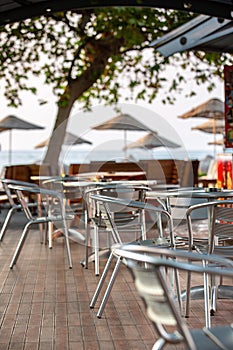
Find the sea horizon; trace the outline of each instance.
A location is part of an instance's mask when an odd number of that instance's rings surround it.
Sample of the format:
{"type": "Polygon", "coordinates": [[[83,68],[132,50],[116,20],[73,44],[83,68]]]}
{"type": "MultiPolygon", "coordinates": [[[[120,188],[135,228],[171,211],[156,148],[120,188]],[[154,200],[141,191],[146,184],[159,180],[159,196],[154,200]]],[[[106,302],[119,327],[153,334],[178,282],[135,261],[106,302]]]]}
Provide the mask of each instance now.
{"type": "MultiPolygon", "coordinates": [[[[117,150],[87,150],[73,149],[68,152],[63,152],[60,157],[60,163],[66,166],[72,163],[88,163],[92,161],[107,161],[114,160],[117,162],[123,161],[125,158],[124,152],[117,150]]],[[[154,151],[138,150],[135,149],[127,154],[127,159],[130,161],[135,161],[153,159],[181,159],[200,160],[204,159],[208,156],[213,157],[213,153],[208,150],[191,150],[186,152],[177,150],[171,153],[166,150],[152,150],[154,151]]],[[[41,149],[34,150],[12,150],[11,157],[11,165],[31,164],[36,163],[41,163],[45,154],[45,151],[41,149]]],[[[9,153],[6,149],[0,152],[0,167],[2,168],[5,166],[9,165],[9,153]]]]}

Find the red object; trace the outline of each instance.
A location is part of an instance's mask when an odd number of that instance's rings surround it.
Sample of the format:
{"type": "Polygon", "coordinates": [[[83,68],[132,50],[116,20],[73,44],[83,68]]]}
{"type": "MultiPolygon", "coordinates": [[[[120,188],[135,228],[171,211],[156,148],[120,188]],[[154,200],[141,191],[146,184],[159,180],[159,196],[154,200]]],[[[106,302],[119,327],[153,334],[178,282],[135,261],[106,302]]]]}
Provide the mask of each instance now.
{"type": "Polygon", "coordinates": [[[217,187],[219,188],[228,189],[232,189],[232,154],[219,154],[218,157],[217,162],[218,166],[217,183],[217,187]]]}

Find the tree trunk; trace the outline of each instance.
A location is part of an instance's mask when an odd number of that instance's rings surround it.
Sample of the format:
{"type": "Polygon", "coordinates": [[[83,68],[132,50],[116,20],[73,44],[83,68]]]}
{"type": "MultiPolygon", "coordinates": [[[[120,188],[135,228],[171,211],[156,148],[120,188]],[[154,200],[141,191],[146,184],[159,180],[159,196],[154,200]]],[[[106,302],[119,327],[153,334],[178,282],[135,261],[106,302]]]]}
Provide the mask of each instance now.
{"type": "Polygon", "coordinates": [[[59,162],[59,158],[61,151],[63,142],[65,137],[66,129],[68,123],[68,119],[74,102],[70,99],[68,103],[67,107],[60,107],[59,106],[57,115],[56,120],[50,140],[45,157],[44,156],[43,164],[49,164],[50,166],[51,171],[51,175],[60,175],[59,162]]]}
{"type": "Polygon", "coordinates": [[[50,164],[52,175],[59,175],[59,166],[58,162],[67,127],[69,115],[74,104],[83,93],[93,86],[93,85],[104,72],[108,59],[114,54],[118,54],[123,40],[108,36],[103,39],[93,43],[93,47],[94,53],[92,57],[90,66],[85,70],[81,76],[76,79],[71,79],[63,96],[61,97],[60,102],[66,101],[66,107],[59,106],[55,124],[53,130],[45,157],[42,164],[50,164]]]}

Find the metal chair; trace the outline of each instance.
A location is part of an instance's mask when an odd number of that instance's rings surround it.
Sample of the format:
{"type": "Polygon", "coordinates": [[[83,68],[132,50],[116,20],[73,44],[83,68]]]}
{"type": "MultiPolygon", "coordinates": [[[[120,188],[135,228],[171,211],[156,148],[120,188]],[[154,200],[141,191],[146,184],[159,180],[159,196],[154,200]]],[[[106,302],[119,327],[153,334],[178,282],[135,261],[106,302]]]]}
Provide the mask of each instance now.
{"type": "MultiPolygon", "coordinates": [[[[87,269],[89,260],[95,259],[95,274],[99,276],[99,257],[109,251],[112,244],[121,239],[115,237],[115,233],[109,225],[109,221],[104,210],[102,210],[100,201],[96,201],[95,193],[96,194],[113,198],[122,198],[129,202],[132,200],[145,202],[146,198],[146,193],[150,189],[143,185],[137,185],[118,183],[120,184],[109,184],[105,183],[105,185],[90,188],[85,191],[85,199],[87,216],[86,239],[86,254],[85,263],[81,262],[87,269]],[[106,240],[102,243],[103,249],[100,249],[100,232],[104,232],[106,240]],[[88,249],[90,245],[93,247],[93,253],[89,256],[88,249]],[[91,229],[93,228],[93,235],[92,244],[90,243],[91,229]]],[[[145,240],[146,232],[146,228],[144,211],[138,208],[130,209],[125,205],[114,207],[114,203],[109,204],[112,217],[117,229],[119,236],[123,231],[125,235],[127,231],[132,238],[132,232],[135,236],[135,239],[142,236],[145,240]]]]}
{"type": "Polygon", "coordinates": [[[18,258],[22,248],[31,226],[37,224],[46,224],[50,222],[55,223],[60,226],[63,231],[63,235],[65,240],[69,268],[72,268],[71,256],[69,242],[67,220],[73,219],[73,216],[67,217],[65,207],[63,204],[63,196],[58,192],[38,187],[31,186],[33,187],[14,185],[12,184],[8,187],[15,192],[22,208],[28,220],[24,228],[17,246],[13,257],[10,264],[10,268],[12,269],[18,258]],[[28,205],[26,198],[28,194],[32,194],[37,197],[38,209],[38,214],[36,217],[31,211],[31,209],[28,205]]]}
{"type": "MultiPolygon", "coordinates": [[[[129,201],[122,199],[96,195],[91,195],[92,199],[98,201],[105,211],[111,229],[113,233],[114,243],[122,244],[122,241],[112,216],[110,206],[114,204],[115,208],[124,206],[129,209],[136,209],[145,212],[150,212],[154,217],[154,224],[157,224],[158,229],[153,239],[139,239],[133,242],[137,245],[145,245],[175,248],[175,242],[174,238],[172,217],[167,210],[143,202],[133,201],[129,201]]],[[[104,269],[94,294],[90,304],[90,308],[94,308],[109,271],[114,258],[116,258],[116,263],[99,308],[96,317],[101,318],[103,312],[108,299],[122,261],[121,257],[115,255],[113,250],[112,250],[104,269]]],[[[181,308],[181,292],[180,292],[178,276],[175,274],[179,298],[179,303],[181,308]]]]}
{"type": "Polygon", "coordinates": [[[232,349],[233,339],[233,325],[224,325],[211,328],[189,329],[177,306],[177,297],[176,292],[167,277],[170,270],[171,271],[194,273],[223,276],[233,277],[233,263],[226,259],[213,255],[209,255],[201,256],[200,254],[179,250],[164,249],[153,247],[148,247],[137,245],[124,245],[112,247],[113,253],[121,259],[131,271],[134,279],[135,286],[139,294],[144,301],[148,317],[152,322],[158,334],[159,338],[153,346],[153,350],[158,350],[162,349],[167,345],[168,347],[174,345],[190,350],[197,350],[201,349],[210,350],[228,350],[232,349]],[[204,260],[206,266],[201,265],[204,260]],[[216,267],[209,267],[212,265],[216,267]]]}
{"type": "MultiPolygon", "coordinates": [[[[38,187],[37,185],[32,183],[21,181],[10,179],[5,178],[1,178],[0,181],[7,196],[9,202],[10,208],[8,211],[1,228],[0,235],[0,241],[2,241],[7,230],[9,224],[12,218],[14,213],[19,210],[22,210],[22,206],[18,200],[17,197],[9,187],[9,185],[17,185],[31,187],[38,187]]],[[[28,203],[28,207],[36,209],[37,207],[37,203],[35,202],[30,202],[32,203],[28,203]]]]}
{"type": "MultiPolygon", "coordinates": [[[[195,251],[201,254],[202,258],[205,255],[216,254],[229,259],[233,259],[233,200],[218,200],[210,202],[194,205],[189,208],[186,213],[188,229],[188,245],[190,251],[195,251]],[[207,221],[208,221],[206,237],[197,237],[193,229],[194,223],[191,216],[197,211],[204,208],[207,209],[208,216],[207,221]]],[[[189,272],[187,282],[187,292],[185,296],[186,300],[186,317],[189,317],[189,312],[190,298],[202,298],[204,295],[205,301],[205,308],[206,326],[210,328],[210,316],[213,316],[216,310],[217,304],[217,298],[222,296],[224,298],[233,298],[233,287],[217,285],[216,281],[212,277],[209,282],[208,276],[204,274],[204,286],[199,286],[191,288],[191,274],[189,272]],[[210,303],[208,298],[207,298],[209,287],[211,291],[210,303]]]]}
{"type": "MultiPolygon", "coordinates": [[[[81,185],[77,176],[55,176],[48,179],[44,180],[41,186],[60,193],[63,197],[63,202],[66,208],[66,213],[74,216],[74,220],[70,221],[69,230],[70,236],[72,235],[73,239],[80,241],[82,244],[85,240],[85,237],[76,226],[84,226],[85,229],[87,225],[87,217],[85,204],[84,197],[84,191],[81,185]],[[80,224],[82,220],[82,225],[80,224]]],[[[52,241],[53,229],[52,224],[50,224],[49,233],[49,247],[52,248],[52,241]]]]}

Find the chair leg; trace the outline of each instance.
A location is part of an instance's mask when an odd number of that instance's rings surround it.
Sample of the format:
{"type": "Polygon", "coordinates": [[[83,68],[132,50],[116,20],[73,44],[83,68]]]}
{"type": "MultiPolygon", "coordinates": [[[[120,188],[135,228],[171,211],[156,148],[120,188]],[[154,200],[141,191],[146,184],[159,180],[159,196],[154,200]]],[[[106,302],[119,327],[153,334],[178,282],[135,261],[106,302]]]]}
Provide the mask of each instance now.
{"type": "Polygon", "coordinates": [[[186,292],[185,296],[186,304],[185,317],[188,318],[189,316],[189,312],[190,300],[190,296],[191,280],[191,274],[189,271],[187,274],[186,292]]]}
{"type": "Polygon", "coordinates": [[[1,229],[0,236],[0,241],[2,241],[8,226],[13,215],[14,211],[15,211],[19,208],[15,207],[10,208],[5,219],[3,225],[1,229]]]}
{"type": "Polygon", "coordinates": [[[82,259],[81,263],[84,267],[85,266],[86,269],[88,269],[89,257],[88,246],[90,239],[90,230],[91,230],[90,226],[90,222],[87,222],[86,229],[86,233],[85,250],[85,260],[84,264],[82,259]]]}
{"type": "Polygon", "coordinates": [[[27,226],[25,226],[19,241],[15,251],[12,259],[10,265],[10,269],[14,268],[13,267],[16,263],[22,248],[26,238],[28,232],[31,224],[33,224],[30,222],[25,225],[27,226]]]}
{"type": "MultiPolygon", "coordinates": [[[[210,304],[209,289],[208,274],[206,273],[204,273],[204,295],[205,313],[205,319],[206,327],[209,328],[211,327],[210,314],[210,304]]],[[[206,267],[206,264],[203,262],[204,267],[206,267]]]]}
{"type": "Polygon", "coordinates": [[[52,240],[53,228],[54,226],[52,222],[49,222],[48,225],[48,234],[47,232],[48,236],[49,248],[52,249],[53,245],[52,240]]]}
{"type": "Polygon", "coordinates": [[[181,314],[183,315],[182,299],[181,294],[180,280],[179,275],[179,273],[176,269],[175,272],[175,279],[176,283],[177,295],[178,302],[181,314]]]}
{"type": "Polygon", "coordinates": [[[161,338],[160,339],[156,341],[156,342],[153,346],[152,350],[162,350],[166,344],[165,340],[161,338]]]}
{"type": "Polygon", "coordinates": [[[218,287],[216,283],[216,279],[215,276],[211,276],[211,289],[210,294],[211,292],[210,299],[210,315],[213,316],[217,310],[217,301],[218,287]]]}
{"type": "Polygon", "coordinates": [[[98,227],[95,226],[94,229],[94,248],[95,264],[95,275],[98,276],[99,276],[99,242],[98,227]]]}
{"type": "Polygon", "coordinates": [[[63,233],[65,240],[66,247],[68,262],[69,268],[72,269],[72,261],[70,247],[69,240],[68,227],[66,222],[64,219],[63,225],[64,231],[64,235],[63,233]]]}
{"type": "Polygon", "coordinates": [[[146,231],[146,223],[145,214],[145,210],[144,210],[140,213],[141,217],[141,228],[142,236],[142,240],[146,240],[147,236],[146,231]]]}
{"type": "Polygon", "coordinates": [[[118,257],[115,267],[112,274],[106,290],[100,306],[97,315],[97,317],[100,318],[102,317],[102,314],[103,312],[108,299],[114,283],[118,273],[119,267],[120,269],[121,261],[121,257],[118,257]]]}
{"type": "Polygon", "coordinates": [[[93,297],[90,304],[90,308],[94,308],[95,305],[98,298],[100,292],[102,288],[108,272],[111,265],[111,263],[114,257],[113,253],[111,253],[104,268],[104,269],[98,284],[93,297]]]}

